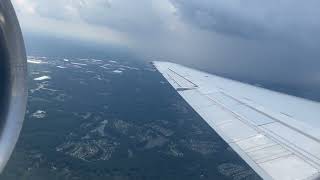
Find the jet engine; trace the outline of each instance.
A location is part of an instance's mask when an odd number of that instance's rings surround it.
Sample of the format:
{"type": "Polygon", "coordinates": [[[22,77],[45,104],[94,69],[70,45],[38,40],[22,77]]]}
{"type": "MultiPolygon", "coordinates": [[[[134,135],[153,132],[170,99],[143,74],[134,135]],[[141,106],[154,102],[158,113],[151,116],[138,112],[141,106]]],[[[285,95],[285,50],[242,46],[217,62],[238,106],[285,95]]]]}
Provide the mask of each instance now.
{"type": "Polygon", "coordinates": [[[27,63],[24,43],[21,31],[16,14],[10,0],[0,0],[0,58],[1,62],[0,67],[0,136],[0,172],[2,172],[12,153],[19,136],[22,127],[25,114],[27,98],[27,63]]]}

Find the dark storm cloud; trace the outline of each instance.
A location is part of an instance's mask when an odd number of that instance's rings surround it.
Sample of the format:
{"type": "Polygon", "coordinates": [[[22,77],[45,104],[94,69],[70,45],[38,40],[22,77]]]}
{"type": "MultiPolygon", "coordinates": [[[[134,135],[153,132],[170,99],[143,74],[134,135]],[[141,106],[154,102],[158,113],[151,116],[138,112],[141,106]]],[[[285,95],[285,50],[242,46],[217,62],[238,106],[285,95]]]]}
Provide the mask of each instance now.
{"type": "Polygon", "coordinates": [[[244,77],[247,79],[290,85],[300,88],[310,89],[315,88],[319,89],[319,75],[320,55],[319,51],[320,43],[320,38],[319,34],[320,28],[320,12],[318,9],[320,6],[320,1],[272,0],[268,1],[252,0],[241,0],[237,1],[231,0],[170,0],[176,8],[176,15],[184,22],[205,31],[212,32],[208,34],[208,39],[212,38],[207,48],[213,50],[195,64],[196,64],[209,71],[227,74],[233,77],[244,77]],[[220,36],[224,38],[216,38],[220,36]]]}
{"type": "Polygon", "coordinates": [[[215,1],[207,2],[207,3],[196,1],[190,1],[188,2],[176,0],[172,0],[175,6],[178,10],[177,14],[186,22],[191,23],[199,27],[204,29],[218,31],[216,32],[232,35],[239,36],[247,38],[255,38],[258,34],[262,33],[263,29],[259,25],[254,22],[248,21],[242,17],[234,14],[230,14],[227,10],[222,7],[216,5],[215,1]]]}
{"type": "Polygon", "coordinates": [[[175,0],[171,0],[177,9],[177,13],[184,21],[195,25],[199,27],[225,34],[238,36],[246,38],[277,38],[282,37],[302,40],[305,41],[312,41],[314,37],[319,38],[318,33],[320,29],[320,22],[318,19],[320,12],[318,9],[320,2],[313,0],[308,1],[286,0],[281,1],[277,0],[264,1],[258,0],[241,0],[237,1],[227,0],[175,0]]]}

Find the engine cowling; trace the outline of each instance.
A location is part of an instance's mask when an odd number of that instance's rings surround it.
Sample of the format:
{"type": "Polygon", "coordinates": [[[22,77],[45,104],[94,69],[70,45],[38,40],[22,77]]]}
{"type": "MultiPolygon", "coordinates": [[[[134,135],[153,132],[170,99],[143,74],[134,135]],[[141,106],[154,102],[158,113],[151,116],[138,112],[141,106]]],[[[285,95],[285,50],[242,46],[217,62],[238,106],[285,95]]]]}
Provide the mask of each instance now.
{"type": "Polygon", "coordinates": [[[10,0],[0,0],[0,57],[1,61],[0,68],[0,137],[0,173],[3,170],[12,153],[19,136],[23,123],[26,108],[27,96],[27,64],[25,48],[20,27],[13,7],[10,0]]]}

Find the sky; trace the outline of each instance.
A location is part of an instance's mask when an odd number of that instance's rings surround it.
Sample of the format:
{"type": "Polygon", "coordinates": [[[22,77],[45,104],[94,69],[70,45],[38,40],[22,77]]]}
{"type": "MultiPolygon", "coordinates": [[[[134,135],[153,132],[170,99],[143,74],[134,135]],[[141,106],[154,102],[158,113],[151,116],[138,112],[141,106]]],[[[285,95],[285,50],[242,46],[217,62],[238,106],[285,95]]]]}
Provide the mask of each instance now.
{"type": "Polygon", "coordinates": [[[18,15],[22,29],[24,33],[38,33],[61,37],[65,37],[112,45],[128,47],[146,61],[155,60],[171,61],[187,65],[207,71],[237,77],[247,78],[252,80],[263,81],[288,85],[304,89],[320,89],[320,73],[319,68],[320,48],[320,13],[318,9],[320,2],[316,0],[303,1],[295,0],[270,0],[266,1],[260,0],[141,0],[137,1],[125,0],[12,0],[18,15]]]}

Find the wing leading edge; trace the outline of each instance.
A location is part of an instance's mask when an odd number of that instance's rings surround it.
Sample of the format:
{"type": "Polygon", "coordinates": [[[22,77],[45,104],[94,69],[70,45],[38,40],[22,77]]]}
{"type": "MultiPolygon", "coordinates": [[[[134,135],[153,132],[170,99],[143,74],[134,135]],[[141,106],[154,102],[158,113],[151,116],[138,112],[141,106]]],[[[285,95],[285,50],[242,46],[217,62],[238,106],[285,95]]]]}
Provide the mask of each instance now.
{"type": "Polygon", "coordinates": [[[292,179],[318,179],[320,176],[320,121],[317,120],[320,115],[320,104],[315,102],[279,93],[209,74],[176,64],[167,62],[152,62],[158,70],[184,99],[247,163],[264,179],[277,179],[281,180],[292,179]]]}

